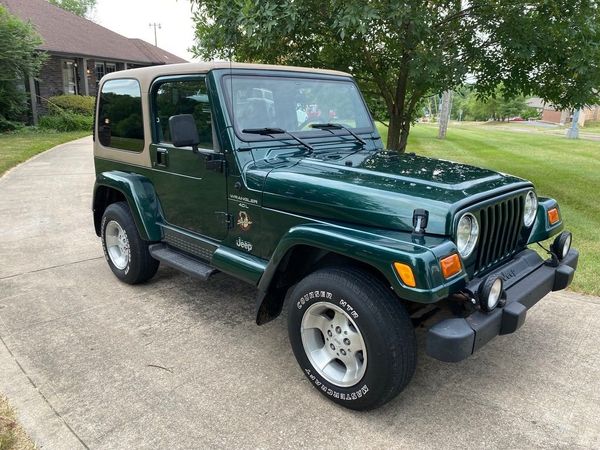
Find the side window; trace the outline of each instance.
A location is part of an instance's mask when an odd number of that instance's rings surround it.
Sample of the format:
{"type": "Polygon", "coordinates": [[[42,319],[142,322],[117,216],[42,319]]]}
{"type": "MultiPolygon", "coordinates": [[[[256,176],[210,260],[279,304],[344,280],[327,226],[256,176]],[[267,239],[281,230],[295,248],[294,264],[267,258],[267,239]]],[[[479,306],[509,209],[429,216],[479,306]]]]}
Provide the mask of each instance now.
{"type": "Polygon", "coordinates": [[[213,149],[212,121],[208,94],[205,79],[199,79],[166,81],[160,84],[154,92],[155,118],[157,137],[159,143],[170,143],[171,139],[169,131],[169,118],[174,115],[185,114],[192,114],[195,119],[201,143],[199,147],[207,149],[213,149]]]}
{"type": "Polygon", "coordinates": [[[132,151],[142,151],[144,147],[143,116],[142,111],[140,86],[138,80],[126,79],[115,79],[104,83],[99,99],[100,100],[98,122],[98,137],[101,144],[108,147],[132,151]]]}

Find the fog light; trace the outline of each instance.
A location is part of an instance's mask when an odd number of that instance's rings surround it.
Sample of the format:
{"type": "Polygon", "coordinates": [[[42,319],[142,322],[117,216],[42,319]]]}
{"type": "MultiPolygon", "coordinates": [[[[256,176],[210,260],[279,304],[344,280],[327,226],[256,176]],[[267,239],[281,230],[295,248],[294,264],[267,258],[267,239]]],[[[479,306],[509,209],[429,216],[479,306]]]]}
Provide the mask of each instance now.
{"type": "Polygon", "coordinates": [[[502,298],[503,288],[503,282],[501,278],[497,277],[493,277],[489,276],[480,286],[478,292],[478,298],[481,309],[487,312],[492,311],[498,304],[502,298]]]}
{"type": "Polygon", "coordinates": [[[557,256],[559,260],[564,259],[567,255],[571,247],[572,239],[572,235],[569,231],[564,231],[559,234],[555,239],[551,247],[552,252],[557,256]]]}

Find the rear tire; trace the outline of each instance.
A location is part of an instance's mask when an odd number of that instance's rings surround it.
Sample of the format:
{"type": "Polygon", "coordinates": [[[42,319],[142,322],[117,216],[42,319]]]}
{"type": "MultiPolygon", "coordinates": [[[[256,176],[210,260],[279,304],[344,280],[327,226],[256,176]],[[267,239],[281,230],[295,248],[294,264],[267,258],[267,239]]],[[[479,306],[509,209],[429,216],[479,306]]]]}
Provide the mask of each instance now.
{"type": "Polygon", "coordinates": [[[307,276],[294,287],[289,297],[288,330],[291,345],[298,363],[313,386],[329,399],[345,407],[356,410],[367,410],[377,408],[397,396],[410,382],[416,368],[416,340],[413,326],[407,313],[400,301],[389,288],[367,272],[353,268],[323,268],[307,276]]]}
{"type": "Polygon", "coordinates": [[[154,276],[159,266],[159,262],[150,256],[149,247],[149,242],[141,239],[130,210],[126,202],[117,202],[109,205],[103,215],[101,225],[101,239],[105,257],[113,273],[121,280],[129,284],[138,284],[148,280],[154,276]]]}

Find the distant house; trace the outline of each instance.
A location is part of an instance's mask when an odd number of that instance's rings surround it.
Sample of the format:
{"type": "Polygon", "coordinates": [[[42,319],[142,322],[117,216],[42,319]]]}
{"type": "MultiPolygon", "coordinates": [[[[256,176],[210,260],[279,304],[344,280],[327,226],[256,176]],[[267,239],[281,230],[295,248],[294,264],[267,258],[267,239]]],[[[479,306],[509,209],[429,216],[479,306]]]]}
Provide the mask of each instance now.
{"type": "Polygon", "coordinates": [[[24,21],[32,23],[45,42],[38,49],[48,53],[49,57],[36,80],[31,78],[25,82],[27,91],[31,94],[32,118],[36,123],[38,111],[44,108],[44,100],[51,96],[64,94],[71,95],[95,95],[100,78],[107,73],[129,68],[187,62],[185,60],[162,49],[139,39],[126,38],[91,21],[73,14],[51,4],[44,0],[0,0],[10,13],[24,21]]]}
{"type": "MultiPolygon", "coordinates": [[[[550,104],[544,103],[542,99],[535,97],[527,100],[527,105],[535,108],[541,111],[541,120],[545,122],[554,123],[562,125],[570,123],[572,119],[572,110],[561,110],[556,108],[550,104]]],[[[595,121],[600,120],[600,105],[595,105],[589,107],[583,108],[579,116],[578,124],[583,127],[586,121],[595,121]]]]}

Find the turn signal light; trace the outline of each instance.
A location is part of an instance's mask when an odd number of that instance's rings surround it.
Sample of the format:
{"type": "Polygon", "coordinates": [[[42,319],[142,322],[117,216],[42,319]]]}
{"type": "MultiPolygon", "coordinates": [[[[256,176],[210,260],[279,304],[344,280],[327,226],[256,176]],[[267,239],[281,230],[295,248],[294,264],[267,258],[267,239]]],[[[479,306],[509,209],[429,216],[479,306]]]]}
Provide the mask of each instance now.
{"type": "Polygon", "coordinates": [[[454,254],[440,260],[440,264],[443,276],[447,279],[459,273],[462,269],[461,261],[458,254],[454,254]]]}
{"type": "Polygon", "coordinates": [[[409,265],[403,264],[404,263],[394,262],[394,267],[396,271],[405,285],[412,287],[416,287],[416,283],[414,275],[412,269],[409,265]]]}
{"type": "Polygon", "coordinates": [[[557,208],[553,208],[548,210],[547,214],[550,225],[553,225],[559,222],[560,218],[559,213],[557,208]]]}

